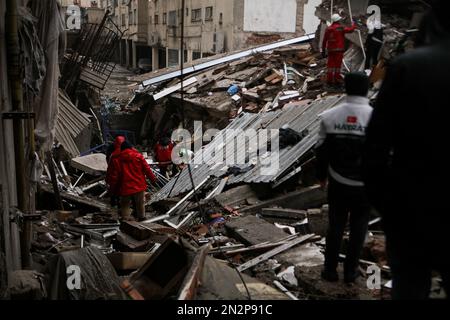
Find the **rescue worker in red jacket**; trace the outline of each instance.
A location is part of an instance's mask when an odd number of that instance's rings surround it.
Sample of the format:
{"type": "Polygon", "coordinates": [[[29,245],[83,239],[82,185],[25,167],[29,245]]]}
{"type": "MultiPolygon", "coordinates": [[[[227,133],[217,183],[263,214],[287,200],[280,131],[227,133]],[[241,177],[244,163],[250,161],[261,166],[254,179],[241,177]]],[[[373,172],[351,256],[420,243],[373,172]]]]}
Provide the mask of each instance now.
{"type": "Polygon", "coordinates": [[[166,177],[168,167],[172,164],[172,152],[175,145],[173,141],[166,137],[164,137],[156,144],[155,149],[155,157],[157,162],[159,162],[158,166],[162,175],[166,177]]]}
{"type": "Polygon", "coordinates": [[[343,18],[338,14],[333,14],[331,18],[332,24],[327,28],[323,39],[322,46],[322,55],[325,56],[328,52],[327,73],[327,83],[332,86],[342,84],[342,78],[340,74],[345,48],[345,34],[353,32],[356,28],[356,25],[354,24],[350,27],[344,27],[339,21],[343,18]]]}
{"type": "Polygon", "coordinates": [[[146,177],[150,179],[152,183],[156,183],[156,178],[150,167],[142,155],[127,141],[124,141],[121,146],[121,154],[110,163],[114,166],[110,182],[110,186],[115,190],[119,190],[120,200],[120,213],[123,220],[131,220],[130,200],[134,200],[136,205],[136,214],[138,220],[145,220],[145,192],[147,188],[147,184],[146,177]]]}
{"type": "Polygon", "coordinates": [[[121,147],[122,143],[126,140],[124,136],[117,136],[114,141],[114,142],[108,149],[106,155],[106,159],[108,164],[106,176],[106,182],[109,186],[109,192],[111,199],[111,206],[118,204],[119,198],[119,191],[111,188],[111,178],[114,174],[113,171],[117,169],[115,166],[110,164],[118,158],[121,152],[121,147]]]}

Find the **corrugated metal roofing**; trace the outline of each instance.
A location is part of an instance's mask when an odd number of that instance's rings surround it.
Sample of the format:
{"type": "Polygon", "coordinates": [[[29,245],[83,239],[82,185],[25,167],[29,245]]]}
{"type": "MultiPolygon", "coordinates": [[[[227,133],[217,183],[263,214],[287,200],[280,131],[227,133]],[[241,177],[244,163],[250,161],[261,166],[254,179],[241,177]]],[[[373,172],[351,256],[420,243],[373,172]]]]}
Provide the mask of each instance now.
{"type": "MultiPolygon", "coordinates": [[[[233,53],[229,53],[222,55],[217,55],[209,59],[199,61],[198,63],[194,63],[190,66],[183,69],[183,74],[186,75],[194,72],[203,70],[223,63],[227,63],[236,60],[261,52],[273,50],[284,46],[311,41],[315,38],[315,34],[309,34],[300,37],[284,40],[283,40],[249,49],[233,53]]],[[[180,68],[175,69],[171,68],[168,68],[156,71],[148,74],[148,78],[141,81],[144,87],[181,76],[181,72],[180,68]]],[[[140,79],[147,75],[143,75],[138,77],[140,79]]]]}
{"type": "MultiPolygon", "coordinates": [[[[305,106],[291,106],[279,111],[256,114],[242,114],[231,123],[228,127],[221,131],[215,139],[203,148],[203,155],[199,150],[195,153],[193,163],[191,167],[195,186],[208,176],[221,176],[228,171],[227,159],[234,159],[245,152],[245,144],[238,144],[231,154],[226,154],[226,147],[235,144],[236,132],[231,135],[229,129],[240,129],[244,130],[255,129],[257,133],[260,129],[279,129],[287,124],[292,129],[298,132],[308,129],[308,135],[295,145],[280,150],[278,169],[268,175],[267,171],[262,175],[263,164],[258,161],[254,167],[247,171],[236,175],[229,176],[228,184],[244,182],[249,183],[271,183],[285,175],[294,164],[313,147],[316,142],[319,129],[319,114],[331,108],[342,101],[343,96],[334,96],[312,102],[305,106]],[[225,163],[209,161],[213,158],[215,150],[221,150],[225,156],[225,163]]],[[[150,204],[191,190],[192,186],[187,168],[184,169],[178,179],[172,179],[168,184],[152,197],[150,204]]],[[[257,150],[251,150],[248,155],[249,160],[255,157],[257,150]]],[[[245,165],[239,165],[240,168],[249,168],[250,164],[247,160],[245,165]]]]}
{"type": "Polygon", "coordinates": [[[71,101],[65,92],[60,89],[58,93],[58,113],[57,122],[55,128],[55,134],[56,138],[64,147],[66,151],[70,153],[73,158],[81,154],[74,140],[91,122],[89,115],[80,111],[71,101]]]}

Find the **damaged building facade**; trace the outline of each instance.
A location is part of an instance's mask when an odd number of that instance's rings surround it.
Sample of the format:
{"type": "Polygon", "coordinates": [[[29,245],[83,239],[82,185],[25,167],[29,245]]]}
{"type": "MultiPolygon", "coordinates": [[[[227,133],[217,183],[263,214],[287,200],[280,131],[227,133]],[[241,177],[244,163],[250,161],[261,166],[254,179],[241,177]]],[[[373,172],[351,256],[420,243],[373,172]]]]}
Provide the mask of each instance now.
{"type": "Polygon", "coordinates": [[[186,1],[182,17],[181,1],[175,0],[163,1],[109,1],[107,7],[114,15],[115,22],[123,29],[124,35],[118,55],[119,63],[136,69],[141,58],[149,61],[153,70],[178,65],[182,56],[186,63],[205,57],[221,53],[230,52],[285,39],[297,37],[306,33],[314,32],[317,24],[317,19],[313,13],[314,9],[321,2],[316,0],[285,0],[282,10],[278,7],[279,3],[273,0],[256,1],[250,0],[227,0],[223,1],[209,0],[198,0],[186,1]],[[181,36],[181,22],[184,18],[185,53],[181,54],[179,48],[179,44],[181,36]],[[304,20],[305,12],[308,18],[304,20]]]}
{"type": "MultiPolygon", "coordinates": [[[[367,6],[377,3],[382,7],[385,39],[378,64],[371,69],[370,102],[375,102],[387,63],[402,50],[408,50],[410,30],[425,10],[420,1],[411,1],[399,11],[396,2],[285,0],[282,9],[276,0],[186,0],[186,10],[180,10],[181,1],[167,0],[98,1],[98,6],[106,10],[100,20],[86,21],[66,49],[64,11],[55,0],[37,1],[27,10],[25,1],[0,1],[0,15],[17,8],[24,27],[11,38],[11,24],[0,23],[0,93],[1,97],[0,148],[1,217],[0,222],[0,298],[50,300],[306,300],[341,299],[370,300],[388,299],[392,283],[380,217],[373,210],[360,262],[362,276],[353,288],[321,279],[328,222],[327,195],[315,176],[315,146],[319,131],[321,114],[345,101],[343,90],[326,87],[326,61],[319,49],[324,28],[333,12],[339,12],[349,25],[354,18],[361,33],[349,35],[342,72],[364,70],[367,6]],[[107,155],[116,135],[125,136],[141,154],[157,177],[145,191],[145,218],[141,221],[121,220],[118,205],[111,202],[106,177],[108,168],[107,155]],[[170,136],[178,145],[192,150],[192,158],[181,164],[171,177],[163,173],[155,155],[155,144],[163,136],[170,136]],[[246,140],[239,140],[242,130],[250,140],[272,131],[276,133],[269,147],[248,148],[246,140]],[[83,268],[82,291],[67,288],[68,270],[74,264],[83,268]],[[374,290],[366,286],[369,266],[380,271],[380,287],[374,290]],[[137,74],[121,66],[138,67],[140,59],[150,59],[154,71],[137,74]],[[19,78],[19,52],[23,52],[33,68],[25,68],[25,77],[19,78]],[[173,133],[178,129],[186,129],[193,139],[187,141],[173,133]],[[184,52],[180,54],[181,15],[184,19],[184,52]],[[276,149],[276,170],[264,171],[276,149]],[[47,38],[47,22],[60,31],[47,38]],[[208,129],[215,129],[215,134],[204,139],[208,129]],[[179,65],[181,58],[187,63],[181,71],[179,65]],[[242,157],[243,163],[232,162],[242,157]]],[[[441,298],[443,294],[439,277],[434,277],[431,296],[441,298]]],[[[350,235],[346,228],[340,258],[345,259],[350,235]]]]}

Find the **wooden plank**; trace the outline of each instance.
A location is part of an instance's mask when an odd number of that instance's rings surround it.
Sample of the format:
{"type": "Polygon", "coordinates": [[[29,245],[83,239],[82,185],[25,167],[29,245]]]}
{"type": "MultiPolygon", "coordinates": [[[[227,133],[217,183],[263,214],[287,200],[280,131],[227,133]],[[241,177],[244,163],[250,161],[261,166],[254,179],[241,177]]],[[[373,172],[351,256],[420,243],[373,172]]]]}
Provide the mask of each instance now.
{"type": "Polygon", "coordinates": [[[137,240],[130,236],[122,232],[119,232],[116,237],[119,248],[117,248],[124,251],[139,252],[143,252],[148,250],[153,246],[153,242],[146,240],[141,241],[137,240]]]}
{"type": "Polygon", "coordinates": [[[178,300],[194,300],[196,296],[196,292],[198,287],[202,272],[206,256],[211,247],[207,244],[199,249],[198,253],[197,253],[191,266],[185,278],[181,287],[179,297],[178,295],[178,300]]]}
{"type": "Polygon", "coordinates": [[[307,216],[307,211],[303,210],[290,209],[282,208],[263,208],[261,214],[264,217],[274,217],[286,219],[302,220],[306,218],[307,216]]]}
{"type": "MultiPolygon", "coordinates": [[[[155,101],[160,99],[164,97],[181,89],[181,83],[178,84],[162,91],[158,93],[153,95],[153,97],[155,101]]],[[[197,82],[197,78],[195,76],[184,81],[183,86],[186,87],[197,82]]]]}
{"type": "Polygon", "coordinates": [[[275,280],[273,282],[275,286],[279,289],[289,297],[293,300],[300,300],[292,294],[289,290],[282,285],[279,281],[275,280]]]}
{"type": "Polygon", "coordinates": [[[285,251],[290,248],[301,243],[306,241],[311,238],[314,237],[314,234],[309,234],[311,235],[306,235],[295,239],[290,241],[287,243],[281,245],[274,249],[255,258],[237,267],[237,270],[241,272],[253,267],[262,262],[265,261],[278,254],[285,251]]]}
{"type": "Polygon", "coordinates": [[[146,252],[117,252],[106,255],[109,260],[116,270],[136,270],[143,266],[150,257],[150,254],[146,252]]]}
{"type": "MultiPolygon", "coordinates": [[[[65,199],[84,204],[89,206],[98,208],[99,210],[104,212],[107,211],[111,211],[112,209],[110,205],[97,200],[86,196],[82,197],[68,193],[64,191],[61,192],[61,197],[65,199]]],[[[53,194],[54,193],[51,186],[50,185],[42,184],[41,189],[45,191],[53,194]]]]}
{"type": "Polygon", "coordinates": [[[291,240],[297,237],[297,235],[291,235],[279,241],[273,243],[267,242],[247,247],[228,251],[224,254],[229,255],[240,254],[249,253],[260,252],[258,251],[268,250],[274,248],[291,240]]]}
{"type": "Polygon", "coordinates": [[[314,186],[295,191],[285,195],[265,201],[255,205],[246,207],[239,210],[242,213],[246,213],[259,212],[263,208],[265,208],[277,205],[281,205],[285,208],[290,208],[302,210],[320,207],[327,202],[327,197],[325,191],[318,185],[314,186]]]}
{"type": "Polygon", "coordinates": [[[145,240],[151,237],[155,232],[153,232],[147,228],[143,227],[139,222],[131,221],[122,221],[121,223],[120,230],[138,240],[145,240]]]}

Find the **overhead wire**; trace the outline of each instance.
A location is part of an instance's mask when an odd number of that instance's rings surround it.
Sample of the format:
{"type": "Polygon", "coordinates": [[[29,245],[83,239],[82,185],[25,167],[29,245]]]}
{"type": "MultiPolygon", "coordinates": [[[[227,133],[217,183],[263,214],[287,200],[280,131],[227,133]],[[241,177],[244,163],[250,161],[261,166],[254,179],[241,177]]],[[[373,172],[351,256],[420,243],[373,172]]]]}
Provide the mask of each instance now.
{"type": "MultiPolygon", "coordinates": [[[[180,64],[181,96],[181,112],[183,128],[185,126],[184,99],[184,56],[185,58],[184,51],[185,51],[184,40],[185,8],[185,0],[181,0],[182,2],[181,19],[181,32],[180,55],[179,53],[180,60],[180,64]]],[[[214,241],[221,254],[226,257],[226,258],[233,268],[237,273],[245,289],[247,294],[248,300],[252,300],[248,287],[241,273],[237,268],[233,262],[223,251],[219,241],[218,240],[217,234],[210,225],[207,225],[209,231],[213,236],[214,241]]],[[[191,164],[188,160],[187,167],[191,183],[193,189],[194,197],[200,212],[201,217],[204,223],[206,223],[206,216],[202,206],[198,197],[197,191],[193,177],[191,164]]],[[[172,191],[178,181],[178,179],[182,172],[180,172],[175,182],[172,186],[171,191],[172,191]]],[[[185,149],[187,146],[187,142],[183,141],[185,149]]]]}

